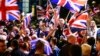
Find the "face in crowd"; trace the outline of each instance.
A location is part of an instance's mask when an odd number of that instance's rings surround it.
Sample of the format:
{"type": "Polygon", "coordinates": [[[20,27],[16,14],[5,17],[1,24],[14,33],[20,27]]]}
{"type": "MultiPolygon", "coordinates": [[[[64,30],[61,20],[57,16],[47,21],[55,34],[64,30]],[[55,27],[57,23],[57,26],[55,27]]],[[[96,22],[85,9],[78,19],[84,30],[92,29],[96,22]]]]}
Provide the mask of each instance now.
{"type": "Polygon", "coordinates": [[[100,39],[96,40],[96,50],[99,51],[100,51],[100,39]]]}
{"type": "Polygon", "coordinates": [[[4,53],[6,49],[6,44],[4,40],[0,40],[0,53],[4,53]]]}

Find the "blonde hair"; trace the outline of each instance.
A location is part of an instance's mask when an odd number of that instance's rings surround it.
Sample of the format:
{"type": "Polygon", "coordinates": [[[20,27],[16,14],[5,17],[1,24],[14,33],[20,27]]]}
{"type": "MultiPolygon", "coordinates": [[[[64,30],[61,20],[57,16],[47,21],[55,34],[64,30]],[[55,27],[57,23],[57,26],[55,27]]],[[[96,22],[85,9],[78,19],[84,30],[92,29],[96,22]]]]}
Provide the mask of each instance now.
{"type": "Polygon", "coordinates": [[[90,56],[91,50],[91,46],[85,43],[81,45],[82,51],[82,55],[85,56],[90,56]]]}

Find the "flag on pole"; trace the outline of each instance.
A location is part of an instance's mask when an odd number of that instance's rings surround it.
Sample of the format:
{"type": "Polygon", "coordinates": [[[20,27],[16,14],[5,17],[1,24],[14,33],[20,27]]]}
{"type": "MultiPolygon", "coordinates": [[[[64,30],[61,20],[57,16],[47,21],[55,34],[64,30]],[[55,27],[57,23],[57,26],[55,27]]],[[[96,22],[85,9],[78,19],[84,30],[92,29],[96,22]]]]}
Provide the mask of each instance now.
{"type": "Polygon", "coordinates": [[[57,27],[59,22],[59,18],[60,6],[57,6],[54,10],[54,15],[52,19],[51,20],[54,24],[55,27],[57,27]]]}
{"type": "Polygon", "coordinates": [[[79,12],[82,7],[87,3],[87,0],[50,0],[52,4],[55,4],[66,8],[72,11],[79,12]]]}
{"type": "Polygon", "coordinates": [[[59,18],[60,6],[58,6],[54,9],[56,9],[54,13],[54,25],[57,26],[58,26],[59,20],[59,18]]]}
{"type": "Polygon", "coordinates": [[[49,19],[50,16],[49,11],[51,8],[49,2],[47,2],[46,14],[46,18],[49,19]]]}
{"type": "Polygon", "coordinates": [[[0,20],[5,20],[3,21],[7,20],[11,20],[9,21],[15,20],[19,20],[20,16],[19,14],[20,14],[19,10],[18,9],[17,0],[1,0],[0,3],[0,20]]]}
{"type": "Polygon", "coordinates": [[[24,26],[25,30],[26,29],[30,23],[32,15],[31,17],[31,13],[30,13],[28,14],[27,14],[24,20],[24,24],[23,22],[24,26]]]}
{"type": "Polygon", "coordinates": [[[76,17],[77,16],[73,15],[72,16],[68,22],[69,24],[70,27],[74,21],[75,21],[76,17]]]}
{"type": "Polygon", "coordinates": [[[87,21],[89,18],[89,16],[87,12],[85,12],[75,17],[73,22],[70,21],[73,19],[73,18],[69,20],[68,24],[69,22],[71,29],[72,32],[83,30],[87,29],[87,21]]]}
{"type": "Polygon", "coordinates": [[[67,29],[66,27],[63,31],[63,35],[67,37],[71,35],[75,36],[76,38],[78,36],[78,32],[73,32],[75,33],[71,32],[70,26],[69,28],[69,25],[67,29]]]}

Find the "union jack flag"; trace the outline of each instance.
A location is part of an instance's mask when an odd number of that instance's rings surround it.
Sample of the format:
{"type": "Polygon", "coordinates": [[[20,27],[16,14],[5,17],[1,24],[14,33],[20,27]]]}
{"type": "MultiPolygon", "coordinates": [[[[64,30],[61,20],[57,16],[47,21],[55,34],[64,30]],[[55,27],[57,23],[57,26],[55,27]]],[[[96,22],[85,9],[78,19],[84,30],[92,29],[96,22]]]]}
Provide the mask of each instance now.
{"type": "Polygon", "coordinates": [[[27,14],[24,20],[24,24],[23,22],[24,26],[25,30],[26,29],[30,23],[32,15],[31,17],[31,13],[30,13],[28,14],[27,14]]]}
{"type": "Polygon", "coordinates": [[[4,20],[2,21],[8,20],[12,21],[13,20],[19,20],[20,16],[19,13],[20,15],[20,13],[18,9],[17,0],[0,0],[0,20],[4,20]]]}
{"type": "Polygon", "coordinates": [[[52,19],[51,20],[54,24],[55,27],[57,27],[59,22],[59,18],[60,6],[57,6],[54,11],[54,15],[52,19]]]}
{"type": "Polygon", "coordinates": [[[66,27],[63,31],[63,35],[67,37],[71,35],[75,36],[76,38],[78,35],[78,33],[76,32],[73,33],[70,28],[69,25],[67,29],[66,27]]]}
{"type": "Polygon", "coordinates": [[[74,17],[74,20],[72,23],[71,20],[73,20],[73,18],[70,19],[68,23],[70,24],[71,30],[72,32],[79,31],[83,29],[83,30],[86,29],[87,29],[87,21],[89,18],[89,16],[87,12],[85,12],[83,13],[77,17],[74,17]]]}
{"type": "Polygon", "coordinates": [[[49,19],[50,16],[49,11],[51,8],[49,2],[47,2],[46,14],[46,18],[49,19]]]}
{"type": "Polygon", "coordinates": [[[77,16],[73,15],[72,16],[68,22],[69,24],[70,27],[74,21],[75,21],[76,17],[77,16]]]}
{"type": "Polygon", "coordinates": [[[87,0],[51,0],[51,3],[61,6],[62,6],[72,11],[79,12],[82,7],[87,3],[87,0]]]}

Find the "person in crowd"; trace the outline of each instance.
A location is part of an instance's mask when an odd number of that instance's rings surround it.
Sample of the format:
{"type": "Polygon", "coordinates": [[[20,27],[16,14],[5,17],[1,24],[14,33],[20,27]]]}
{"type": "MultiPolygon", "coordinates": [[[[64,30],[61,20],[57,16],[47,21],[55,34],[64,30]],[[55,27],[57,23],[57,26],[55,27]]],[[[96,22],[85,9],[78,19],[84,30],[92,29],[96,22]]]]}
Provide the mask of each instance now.
{"type": "Polygon", "coordinates": [[[70,55],[73,56],[82,56],[82,50],[80,46],[81,45],[72,45],[71,48],[70,52],[71,51],[70,55]]]}
{"type": "Polygon", "coordinates": [[[23,44],[26,45],[26,51],[29,52],[30,48],[30,46],[29,41],[30,41],[28,36],[27,36],[23,38],[23,44]]]}
{"type": "Polygon", "coordinates": [[[44,51],[44,43],[43,42],[39,40],[36,44],[35,53],[34,51],[33,56],[47,56],[44,51]]]}
{"type": "Polygon", "coordinates": [[[48,33],[46,30],[46,22],[47,21],[43,20],[39,22],[39,28],[37,30],[37,36],[40,37],[41,37],[40,34],[43,33],[45,37],[46,35],[47,37],[48,33]]]}
{"type": "Polygon", "coordinates": [[[29,51],[26,43],[22,43],[22,45],[20,47],[21,51],[25,54],[28,55],[29,53],[29,51]]]}
{"type": "Polygon", "coordinates": [[[87,31],[85,30],[80,30],[82,31],[78,31],[78,35],[79,35],[77,38],[77,40],[80,45],[86,42],[87,40],[87,36],[86,38],[87,31]]]}
{"type": "Polygon", "coordinates": [[[14,40],[13,39],[11,43],[11,47],[13,50],[11,52],[11,56],[27,56],[20,50],[18,41],[15,39],[14,40]]]}
{"type": "Polygon", "coordinates": [[[91,46],[86,43],[85,43],[81,45],[82,51],[82,56],[90,56],[91,50],[91,46]]]}
{"type": "Polygon", "coordinates": [[[31,40],[33,40],[37,38],[37,36],[38,35],[34,34],[31,36],[31,40]]]}
{"type": "Polygon", "coordinates": [[[57,39],[55,38],[51,38],[51,41],[50,42],[53,52],[52,56],[58,56],[59,54],[60,49],[57,47],[57,39]]]}
{"type": "Polygon", "coordinates": [[[66,44],[64,44],[64,45],[60,51],[59,54],[59,56],[70,56],[70,55],[71,51],[70,53],[71,47],[72,45],[76,44],[76,40],[77,41],[75,36],[73,35],[69,35],[67,38],[66,44]]]}
{"type": "Polygon", "coordinates": [[[100,38],[97,38],[96,41],[96,45],[97,55],[95,56],[100,56],[100,38]]]}
{"type": "Polygon", "coordinates": [[[7,47],[6,42],[5,44],[5,40],[1,39],[0,40],[0,56],[10,56],[9,52],[6,51],[7,47]]]}
{"type": "Polygon", "coordinates": [[[90,56],[95,56],[97,52],[96,53],[95,45],[95,41],[94,37],[91,37],[87,39],[87,45],[88,43],[91,47],[91,52],[90,56]]]}

